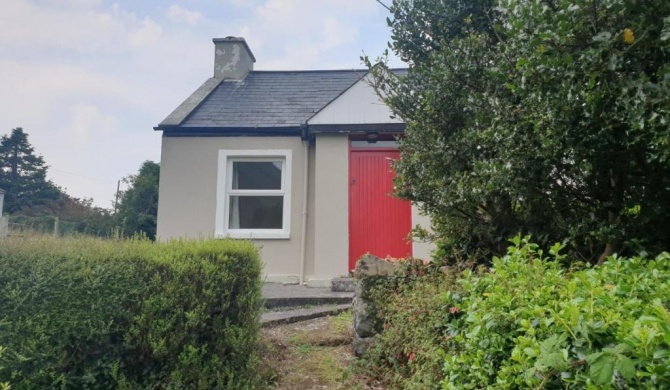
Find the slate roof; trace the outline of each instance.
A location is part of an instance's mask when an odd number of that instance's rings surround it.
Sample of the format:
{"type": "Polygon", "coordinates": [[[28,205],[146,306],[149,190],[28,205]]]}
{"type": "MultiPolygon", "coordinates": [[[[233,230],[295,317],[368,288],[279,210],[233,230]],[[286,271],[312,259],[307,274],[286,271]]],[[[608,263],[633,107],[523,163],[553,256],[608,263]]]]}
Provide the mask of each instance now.
{"type": "Polygon", "coordinates": [[[251,71],[242,81],[222,81],[178,126],[185,130],[190,127],[207,128],[263,128],[298,127],[364,76],[368,70],[330,70],[326,71],[251,71]]]}

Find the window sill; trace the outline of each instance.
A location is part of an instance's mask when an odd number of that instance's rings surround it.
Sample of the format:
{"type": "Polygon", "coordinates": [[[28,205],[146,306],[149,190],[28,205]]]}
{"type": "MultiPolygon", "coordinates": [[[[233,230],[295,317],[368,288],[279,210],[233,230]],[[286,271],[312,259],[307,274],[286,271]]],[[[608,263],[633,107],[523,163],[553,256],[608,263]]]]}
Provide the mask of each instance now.
{"type": "Polygon", "coordinates": [[[259,239],[282,240],[286,240],[290,239],[290,233],[280,232],[253,232],[245,231],[247,232],[235,231],[229,231],[225,233],[217,233],[215,238],[222,238],[245,239],[259,239]]]}

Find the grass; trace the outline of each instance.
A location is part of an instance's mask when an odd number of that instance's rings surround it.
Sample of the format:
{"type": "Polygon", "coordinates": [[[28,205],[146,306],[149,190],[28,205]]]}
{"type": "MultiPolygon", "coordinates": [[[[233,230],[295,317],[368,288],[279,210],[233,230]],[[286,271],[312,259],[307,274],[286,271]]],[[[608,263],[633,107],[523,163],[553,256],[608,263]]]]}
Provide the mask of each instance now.
{"type": "Polygon", "coordinates": [[[264,329],[262,335],[264,345],[263,363],[270,371],[274,372],[274,382],[277,390],[298,390],[316,388],[335,390],[356,389],[363,389],[352,376],[349,367],[353,357],[351,345],[352,337],[352,314],[349,310],[338,315],[264,329]]]}

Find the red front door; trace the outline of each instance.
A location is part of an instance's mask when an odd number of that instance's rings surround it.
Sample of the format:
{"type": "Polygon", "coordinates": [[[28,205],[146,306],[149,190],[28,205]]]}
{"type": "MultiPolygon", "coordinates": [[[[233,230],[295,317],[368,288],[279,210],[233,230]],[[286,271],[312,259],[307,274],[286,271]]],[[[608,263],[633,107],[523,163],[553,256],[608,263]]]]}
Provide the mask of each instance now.
{"type": "Polygon", "coordinates": [[[399,158],[399,152],[395,150],[360,150],[352,149],[350,154],[349,195],[349,269],[353,271],[356,262],[360,257],[368,252],[383,259],[388,256],[396,258],[411,256],[412,252],[412,245],[408,238],[411,228],[411,206],[409,202],[401,200],[392,196],[393,188],[393,179],[395,175],[390,166],[391,160],[399,158]]]}

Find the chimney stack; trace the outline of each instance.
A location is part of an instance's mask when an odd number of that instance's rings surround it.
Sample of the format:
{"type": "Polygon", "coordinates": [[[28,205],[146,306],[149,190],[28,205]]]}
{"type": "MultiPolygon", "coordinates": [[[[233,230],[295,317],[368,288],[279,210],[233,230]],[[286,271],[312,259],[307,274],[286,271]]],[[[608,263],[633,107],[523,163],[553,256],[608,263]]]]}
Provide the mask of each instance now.
{"type": "Polygon", "coordinates": [[[214,78],[230,80],[242,80],[253,68],[255,58],[244,38],[232,37],[214,38],[213,41],[215,45],[215,55],[214,78]]]}

